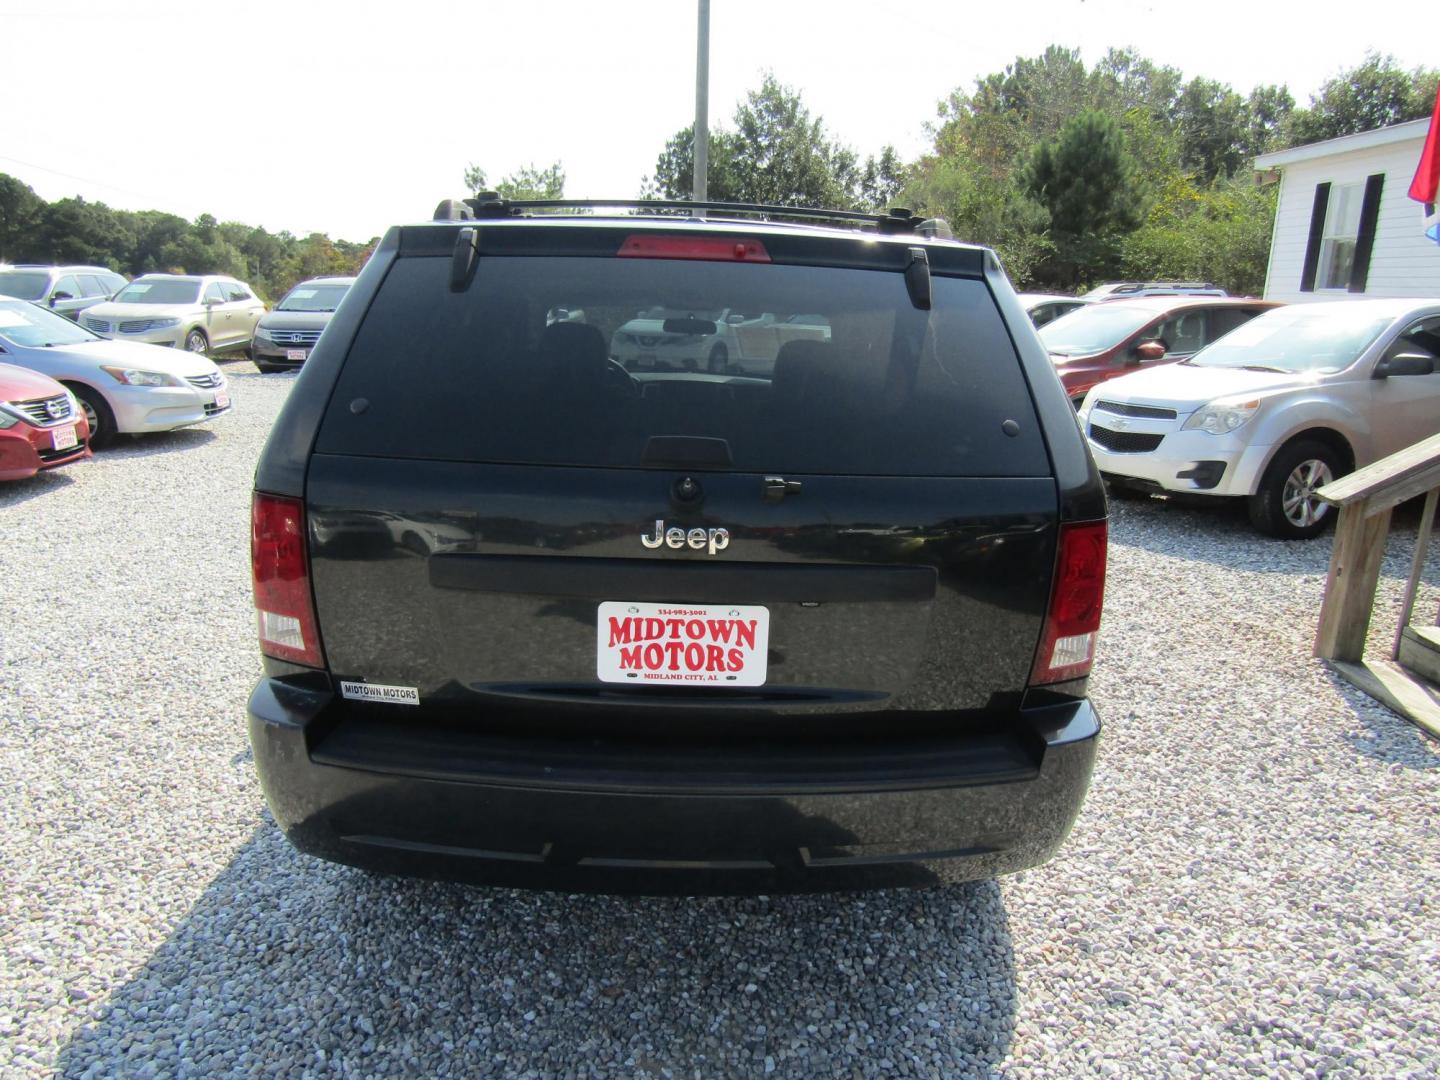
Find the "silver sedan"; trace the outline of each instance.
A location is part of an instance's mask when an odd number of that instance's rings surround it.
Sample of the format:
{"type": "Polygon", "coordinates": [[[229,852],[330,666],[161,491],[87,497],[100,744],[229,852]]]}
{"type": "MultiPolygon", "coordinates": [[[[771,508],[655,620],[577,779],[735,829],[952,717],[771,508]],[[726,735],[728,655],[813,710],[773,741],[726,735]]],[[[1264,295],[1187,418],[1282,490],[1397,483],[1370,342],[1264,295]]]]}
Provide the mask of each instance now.
{"type": "Polygon", "coordinates": [[[76,395],[85,411],[91,432],[91,447],[99,449],[119,434],[164,431],[213,419],[232,408],[226,379],[213,362],[195,353],[132,342],[106,340],[61,317],[23,301],[0,299],[0,361],[36,370],[64,384],[76,395]]]}

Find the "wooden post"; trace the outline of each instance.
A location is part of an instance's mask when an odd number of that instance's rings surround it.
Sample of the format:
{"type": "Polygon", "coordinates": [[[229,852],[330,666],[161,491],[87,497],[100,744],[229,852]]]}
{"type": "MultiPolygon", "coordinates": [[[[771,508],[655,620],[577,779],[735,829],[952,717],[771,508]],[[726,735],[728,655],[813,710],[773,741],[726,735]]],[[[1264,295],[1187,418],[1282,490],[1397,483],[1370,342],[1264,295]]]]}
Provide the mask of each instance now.
{"type": "Polygon", "coordinates": [[[1313,655],[1326,659],[1359,662],[1362,658],[1391,517],[1390,507],[1366,517],[1369,499],[1362,499],[1341,507],[1313,655]]]}

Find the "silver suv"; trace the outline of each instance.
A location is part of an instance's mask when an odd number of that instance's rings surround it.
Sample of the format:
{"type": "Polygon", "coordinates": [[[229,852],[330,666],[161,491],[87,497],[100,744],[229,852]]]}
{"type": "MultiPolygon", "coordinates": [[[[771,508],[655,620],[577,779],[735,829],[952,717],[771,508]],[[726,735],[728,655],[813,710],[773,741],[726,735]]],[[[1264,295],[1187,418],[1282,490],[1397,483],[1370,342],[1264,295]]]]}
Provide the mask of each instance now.
{"type": "Polygon", "coordinates": [[[1272,536],[1297,539],[1317,535],[1329,522],[1328,506],[1315,492],[1335,478],[1440,432],[1440,298],[1426,299],[1374,299],[1294,305],[1263,313],[1187,359],[1099,383],[1086,396],[1078,416],[1096,463],[1117,490],[1133,489],[1246,498],[1253,525],[1272,536]]]}
{"type": "Polygon", "coordinates": [[[111,297],[127,283],[122,275],[103,267],[78,265],[54,266],[31,264],[20,264],[0,270],[0,296],[27,300],[77,321],[80,312],[111,297]]]}

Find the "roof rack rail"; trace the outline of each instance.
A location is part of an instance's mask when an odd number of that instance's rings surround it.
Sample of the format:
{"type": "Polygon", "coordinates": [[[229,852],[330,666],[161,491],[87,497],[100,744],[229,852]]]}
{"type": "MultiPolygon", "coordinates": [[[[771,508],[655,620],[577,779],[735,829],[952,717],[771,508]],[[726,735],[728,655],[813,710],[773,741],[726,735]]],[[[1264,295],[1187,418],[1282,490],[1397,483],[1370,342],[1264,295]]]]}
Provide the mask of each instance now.
{"type": "Polygon", "coordinates": [[[953,239],[953,233],[945,220],[937,218],[922,219],[907,208],[893,207],[883,214],[854,211],[736,202],[646,199],[544,199],[506,200],[494,192],[478,192],[475,196],[461,200],[445,199],[436,208],[434,219],[444,221],[522,217],[534,210],[571,209],[575,210],[628,209],[667,211],[700,211],[710,217],[735,215],[826,223],[844,223],[872,228],[884,234],[911,234],[934,238],[953,239]]]}

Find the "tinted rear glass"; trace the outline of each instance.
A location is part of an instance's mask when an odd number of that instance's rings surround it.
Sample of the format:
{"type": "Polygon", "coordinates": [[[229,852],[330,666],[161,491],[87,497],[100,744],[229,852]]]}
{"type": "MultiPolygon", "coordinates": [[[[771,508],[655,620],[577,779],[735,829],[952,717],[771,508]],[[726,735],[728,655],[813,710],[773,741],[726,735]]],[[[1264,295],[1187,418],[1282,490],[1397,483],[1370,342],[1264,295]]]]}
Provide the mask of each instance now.
{"type": "Polygon", "coordinates": [[[485,257],[468,291],[450,291],[450,258],[400,258],[392,267],[350,348],[317,443],[319,452],[405,458],[618,467],[675,467],[656,458],[656,437],[685,436],[725,440],[730,462],[697,467],[838,474],[1012,476],[1048,475],[1048,462],[1017,357],[983,281],[935,277],[931,312],[915,309],[899,273],[789,266],[608,258],[485,257]],[[1003,421],[1018,421],[1018,436],[1002,434],[1003,421]]]}

